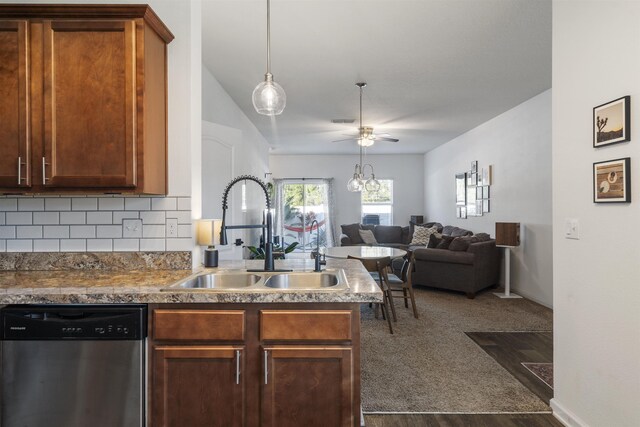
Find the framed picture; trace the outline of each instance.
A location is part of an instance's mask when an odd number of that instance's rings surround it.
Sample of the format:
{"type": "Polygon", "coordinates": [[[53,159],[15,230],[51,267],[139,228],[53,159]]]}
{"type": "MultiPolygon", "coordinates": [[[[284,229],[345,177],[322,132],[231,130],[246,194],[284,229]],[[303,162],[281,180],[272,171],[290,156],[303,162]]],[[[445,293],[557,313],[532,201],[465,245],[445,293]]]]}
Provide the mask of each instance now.
{"type": "Polygon", "coordinates": [[[482,199],[489,199],[490,197],[490,187],[488,186],[482,186],[484,187],[480,187],[483,189],[482,194],[482,199]]]}
{"type": "Polygon", "coordinates": [[[483,198],[483,187],[479,186],[477,187],[476,188],[476,200],[482,200],[483,198]]]}
{"type": "Polygon", "coordinates": [[[593,185],[594,203],[614,203],[619,202],[626,203],[631,202],[630,157],[619,159],[593,163],[593,185]]]}
{"type": "Polygon", "coordinates": [[[476,216],[482,216],[483,214],[483,200],[476,200],[476,209],[475,207],[476,212],[476,216]]]}
{"type": "Polygon", "coordinates": [[[630,96],[626,96],[593,108],[593,146],[598,147],[623,142],[630,141],[630,96]]]}
{"type": "Polygon", "coordinates": [[[471,164],[471,172],[473,173],[477,173],[478,171],[478,162],[476,161],[472,161],[471,164]]]}
{"type": "Polygon", "coordinates": [[[472,217],[476,216],[476,187],[467,187],[467,200],[466,211],[467,217],[472,217]]]}
{"type": "Polygon", "coordinates": [[[456,175],[456,206],[466,206],[466,173],[460,173],[456,175]]]}
{"type": "Polygon", "coordinates": [[[487,167],[482,169],[482,176],[481,180],[483,185],[487,186],[491,185],[492,173],[492,166],[490,165],[487,167]]]}
{"type": "Polygon", "coordinates": [[[484,200],[483,201],[483,213],[489,213],[490,211],[490,200],[486,199],[484,200]]]}
{"type": "Polygon", "coordinates": [[[456,218],[461,218],[461,207],[457,206],[456,209],[456,218]]]}
{"type": "Polygon", "coordinates": [[[460,207],[460,218],[465,219],[467,218],[467,215],[466,206],[464,207],[460,207]]]}

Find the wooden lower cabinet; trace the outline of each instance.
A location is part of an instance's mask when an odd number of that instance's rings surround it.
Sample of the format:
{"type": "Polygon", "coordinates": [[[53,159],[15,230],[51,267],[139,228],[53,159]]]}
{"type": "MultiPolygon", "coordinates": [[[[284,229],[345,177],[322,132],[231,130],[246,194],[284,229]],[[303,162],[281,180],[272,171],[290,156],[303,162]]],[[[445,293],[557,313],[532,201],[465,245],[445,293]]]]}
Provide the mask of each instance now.
{"type": "Polygon", "coordinates": [[[244,360],[244,347],[235,346],[159,346],[153,349],[153,372],[154,386],[153,391],[155,406],[153,425],[172,427],[213,427],[244,426],[244,391],[245,379],[243,374],[244,360]]]}
{"type": "Polygon", "coordinates": [[[352,349],[348,347],[313,347],[275,346],[263,348],[263,380],[261,402],[261,425],[271,427],[322,426],[354,426],[352,362],[352,349]]]}
{"type": "Polygon", "coordinates": [[[162,304],[149,306],[149,334],[150,362],[148,427],[257,426],[354,427],[360,425],[360,361],[359,304],[162,304]]]}

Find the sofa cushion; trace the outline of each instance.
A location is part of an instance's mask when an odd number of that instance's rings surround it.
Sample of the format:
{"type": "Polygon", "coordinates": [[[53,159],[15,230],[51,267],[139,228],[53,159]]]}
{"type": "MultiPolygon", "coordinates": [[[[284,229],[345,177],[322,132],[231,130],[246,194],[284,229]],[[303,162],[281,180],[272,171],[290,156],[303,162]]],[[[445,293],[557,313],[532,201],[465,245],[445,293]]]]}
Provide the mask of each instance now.
{"type": "Polygon", "coordinates": [[[430,236],[437,233],[437,227],[426,227],[415,225],[414,231],[412,239],[410,245],[421,245],[426,246],[429,241],[430,236]]]}
{"type": "Polygon", "coordinates": [[[476,238],[476,242],[482,242],[491,240],[491,238],[489,234],[487,233],[477,233],[472,236],[476,238]]]}
{"type": "Polygon", "coordinates": [[[372,231],[370,230],[359,230],[359,233],[361,238],[364,243],[370,245],[374,245],[378,243],[372,231]]]}
{"type": "Polygon", "coordinates": [[[411,241],[412,237],[411,227],[409,226],[404,226],[406,227],[402,227],[402,235],[401,242],[406,245],[409,245],[411,241]]]}
{"type": "Polygon", "coordinates": [[[429,240],[427,244],[427,248],[436,248],[438,244],[439,244],[443,237],[444,236],[440,233],[434,233],[429,236],[429,240]]]}
{"type": "Polygon", "coordinates": [[[360,228],[360,224],[355,223],[353,224],[341,225],[342,233],[349,237],[352,244],[363,243],[359,233],[360,228]]]}
{"type": "Polygon", "coordinates": [[[439,242],[436,247],[436,249],[448,249],[451,243],[454,239],[454,237],[445,235],[443,235],[441,240],[439,242]]]}
{"type": "Polygon", "coordinates": [[[442,262],[446,263],[463,264],[473,264],[475,257],[473,253],[452,251],[440,249],[423,249],[425,248],[414,251],[416,261],[442,262]]]}
{"type": "Polygon", "coordinates": [[[451,251],[467,251],[471,243],[478,241],[474,236],[466,236],[464,237],[458,237],[454,238],[450,244],[448,249],[451,251]]]}
{"type": "Polygon", "coordinates": [[[468,236],[473,235],[473,232],[454,226],[448,225],[443,228],[442,234],[454,237],[468,236]]]}
{"type": "Polygon", "coordinates": [[[398,226],[391,226],[379,225],[375,227],[374,234],[378,243],[402,243],[402,227],[398,226]]]}

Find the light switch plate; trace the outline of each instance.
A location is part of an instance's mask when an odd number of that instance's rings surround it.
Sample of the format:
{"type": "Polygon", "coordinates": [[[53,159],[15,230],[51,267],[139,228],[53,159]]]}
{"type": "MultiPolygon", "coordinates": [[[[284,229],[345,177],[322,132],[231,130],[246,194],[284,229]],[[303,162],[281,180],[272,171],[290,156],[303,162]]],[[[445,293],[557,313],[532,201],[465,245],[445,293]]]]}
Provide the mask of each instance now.
{"type": "Polygon", "coordinates": [[[142,219],[123,219],[122,223],[123,225],[123,238],[142,238],[142,219]]]}
{"type": "Polygon", "coordinates": [[[580,238],[580,226],[578,218],[565,218],[565,238],[579,240],[580,238]]]}
{"type": "Polygon", "coordinates": [[[166,236],[169,238],[173,238],[178,237],[178,219],[176,218],[167,218],[166,221],[166,236]]]}

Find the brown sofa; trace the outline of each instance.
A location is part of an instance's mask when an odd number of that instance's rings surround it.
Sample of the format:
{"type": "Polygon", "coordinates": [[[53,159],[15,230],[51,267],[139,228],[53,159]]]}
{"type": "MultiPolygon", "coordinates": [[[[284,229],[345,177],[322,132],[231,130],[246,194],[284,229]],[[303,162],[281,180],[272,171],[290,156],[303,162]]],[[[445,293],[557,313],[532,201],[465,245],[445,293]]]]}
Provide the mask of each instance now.
{"type": "MultiPolygon", "coordinates": [[[[485,241],[470,243],[467,249],[462,251],[420,247],[412,247],[415,258],[415,265],[412,277],[413,285],[424,286],[463,292],[470,298],[474,298],[477,292],[488,287],[497,285],[499,278],[501,254],[493,238],[485,241]]],[[[446,236],[461,237],[474,235],[471,231],[451,226],[445,226],[441,233],[446,236]]],[[[394,270],[402,264],[397,261],[394,265],[394,270]]]]}

